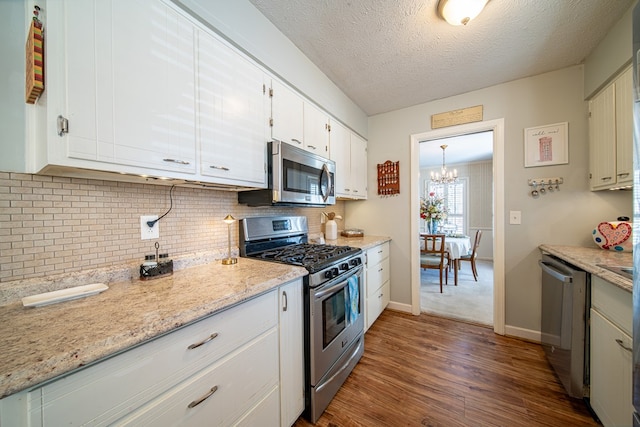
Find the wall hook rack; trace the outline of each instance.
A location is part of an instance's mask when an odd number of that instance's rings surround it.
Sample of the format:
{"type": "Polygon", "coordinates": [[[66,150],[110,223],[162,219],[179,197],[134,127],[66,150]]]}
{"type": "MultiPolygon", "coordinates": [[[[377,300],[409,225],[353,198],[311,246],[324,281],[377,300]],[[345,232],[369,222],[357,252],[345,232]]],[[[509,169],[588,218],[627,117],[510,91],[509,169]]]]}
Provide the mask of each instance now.
{"type": "Polygon", "coordinates": [[[534,178],[528,179],[528,185],[533,187],[530,193],[532,197],[537,197],[546,193],[560,190],[560,184],[563,184],[563,177],[551,177],[549,178],[534,178]]]}

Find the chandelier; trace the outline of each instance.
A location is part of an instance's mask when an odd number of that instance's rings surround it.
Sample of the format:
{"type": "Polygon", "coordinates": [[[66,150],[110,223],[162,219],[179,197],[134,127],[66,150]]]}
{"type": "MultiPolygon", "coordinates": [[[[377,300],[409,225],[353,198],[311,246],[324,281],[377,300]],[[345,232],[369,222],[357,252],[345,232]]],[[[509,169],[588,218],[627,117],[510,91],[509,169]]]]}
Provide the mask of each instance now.
{"type": "Polygon", "coordinates": [[[447,147],[447,145],[441,145],[440,148],[442,148],[443,153],[442,156],[443,156],[441,172],[439,173],[431,171],[431,182],[438,184],[448,184],[453,183],[457,181],[457,172],[454,168],[453,172],[447,170],[445,162],[445,150],[447,147]]]}

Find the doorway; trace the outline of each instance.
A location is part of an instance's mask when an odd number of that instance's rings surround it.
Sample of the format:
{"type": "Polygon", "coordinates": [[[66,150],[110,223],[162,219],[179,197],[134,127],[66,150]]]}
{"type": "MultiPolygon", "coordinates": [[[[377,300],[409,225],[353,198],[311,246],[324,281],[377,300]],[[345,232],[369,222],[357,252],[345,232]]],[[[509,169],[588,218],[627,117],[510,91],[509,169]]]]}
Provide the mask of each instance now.
{"type": "MultiPolygon", "coordinates": [[[[493,203],[492,207],[493,215],[493,274],[493,328],[496,333],[504,335],[505,310],[504,305],[504,230],[505,226],[504,197],[504,118],[488,121],[468,124],[444,128],[418,134],[411,135],[411,188],[410,193],[411,205],[410,212],[413,219],[410,223],[410,231],[412,236],[418,236],[420,231],[420,198],[420,172],[419,157],[420,141],[431,140],[487,131],[493,131],[493,203]]],[[[420,314],[420,297],[419,238],[412,239],[411,250],[411,264],[412,314],[420,314]]]]}
{"type": "MultiPolygon", "coordinates": [[[[423,312],[493,327],[493,130],[481,132],[420,141],[420,187],[419,196],[422,201],[441,202],[443,213],[429,215],[443,216],[436,232],[445,234],[450,258],[456,258],[472,250],[477,233],[481,238],[475,263],[477,275],[472,271],[471,262],[462,262],[457,272],[458,286],[453,286],[454,272],[449,269],[447,285],[441,293],[437,269],[420,269],[420,308],[423,312]]],[[[421,219],[420,232],[430,232],[429,221],[421,219]]]]}

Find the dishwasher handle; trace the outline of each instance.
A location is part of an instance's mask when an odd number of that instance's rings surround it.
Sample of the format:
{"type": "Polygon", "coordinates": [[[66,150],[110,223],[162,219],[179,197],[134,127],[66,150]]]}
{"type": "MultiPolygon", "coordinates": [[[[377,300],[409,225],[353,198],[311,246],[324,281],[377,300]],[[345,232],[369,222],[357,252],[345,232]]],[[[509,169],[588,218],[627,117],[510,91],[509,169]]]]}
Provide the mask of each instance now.
{"type": "Polygon", "coordinates": [[[544,272],[559,280],[564,283],[572,283],[573,276],[569,275],[565,274],[565,273],[554,268],[554,266],[539,259],[539,264],[543,271],[544,272]]]}

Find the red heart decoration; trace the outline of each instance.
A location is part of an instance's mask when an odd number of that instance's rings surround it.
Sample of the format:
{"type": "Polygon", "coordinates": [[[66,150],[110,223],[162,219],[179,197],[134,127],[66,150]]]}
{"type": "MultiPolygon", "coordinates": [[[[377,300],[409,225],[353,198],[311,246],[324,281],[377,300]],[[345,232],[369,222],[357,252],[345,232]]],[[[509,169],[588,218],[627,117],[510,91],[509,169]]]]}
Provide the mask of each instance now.
{"type": "Polygon", "coordinates": [[[608,249],[612,246],[620,245],[629,239],[632,234],[632,226],[627,222],[622,222],[615,224],[607,222],[601,222],[597,227],[599,232],[605,240],[605,243],[600,246],[604,249],[608,249]]]}

